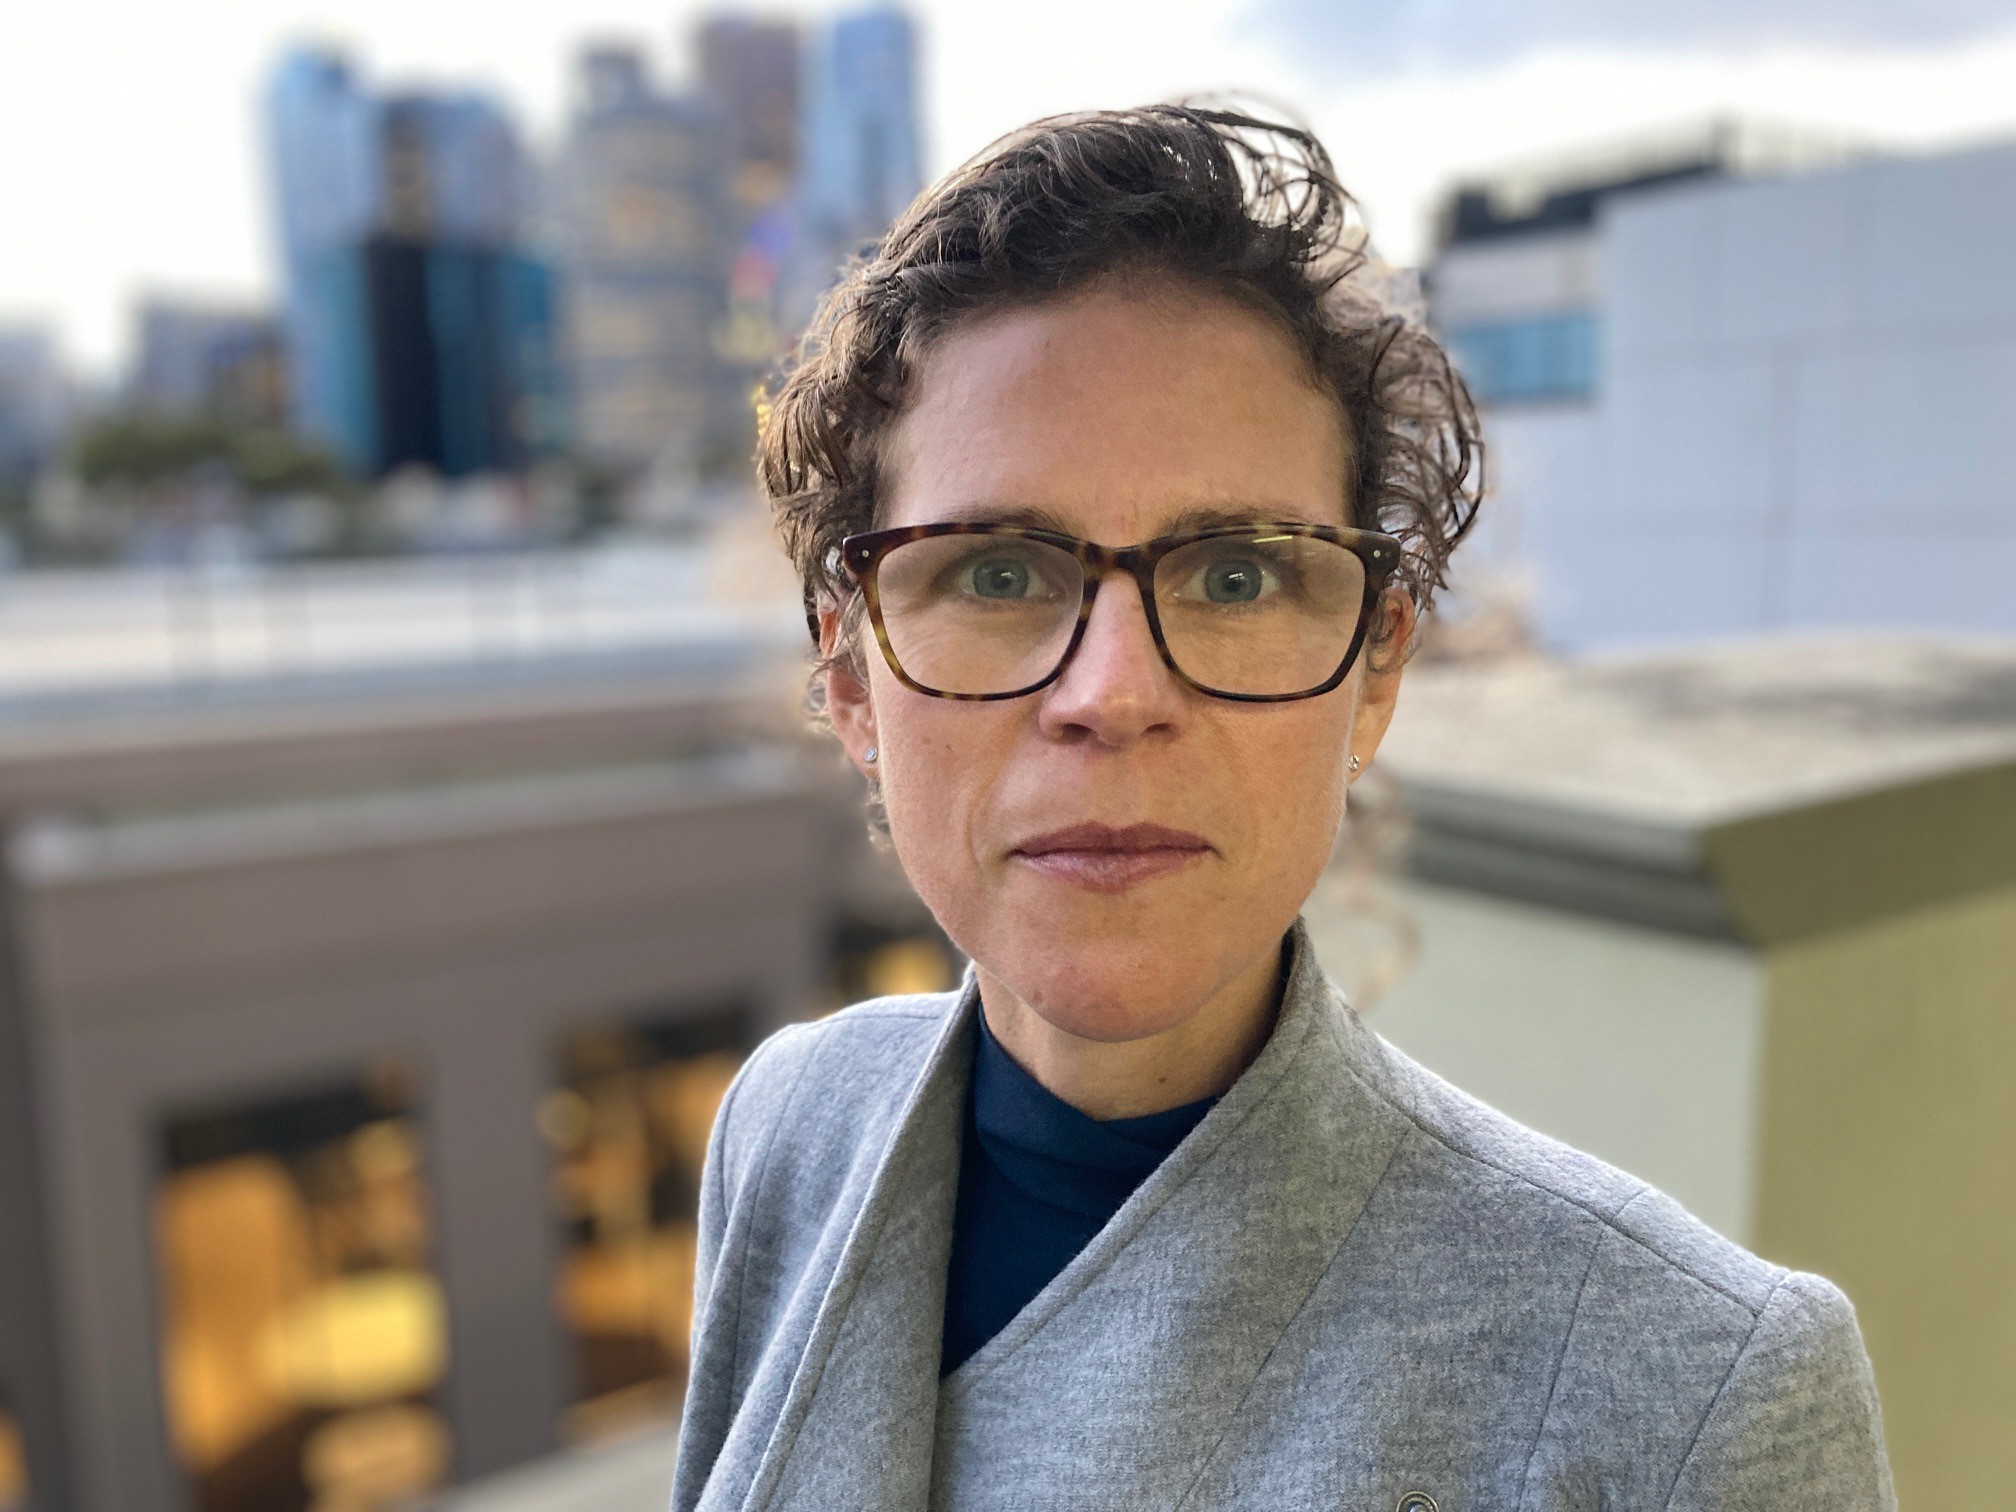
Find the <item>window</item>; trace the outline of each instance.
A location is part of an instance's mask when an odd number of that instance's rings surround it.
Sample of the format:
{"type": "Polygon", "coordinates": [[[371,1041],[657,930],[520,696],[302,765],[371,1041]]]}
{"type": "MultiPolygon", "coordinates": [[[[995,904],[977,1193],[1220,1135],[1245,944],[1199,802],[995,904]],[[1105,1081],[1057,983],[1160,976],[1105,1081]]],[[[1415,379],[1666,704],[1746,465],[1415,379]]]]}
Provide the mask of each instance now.
{"type": "Polygon", "coordinates": [[[1589,398],[1596,389],[1597,320],[1593,313],[1571,312],[1464,326],[1451,331],[1447,340],[1460,370],[1480,402],[1490,403],[1589,398]]]}
{"type": "Polygon", "coordinates": [[[8,1407],[5,1397],[0,1395],[0,1512],[19,1512],[26,1507],[28,1490],[26,1456],[16,1419],[8,1407]]]}
{"type": "Polygon", "coordinates": [[[162,1368],[171,1445],[190,1479],[197,1512],[300,1512],[335,1506],[367,1512],[404,1504],[441,1484],[450,1472],[449,1431],[433,1400],[446,1366],[444,1308],[430,1261],[430,1210],[410,1073],[399,1063],[367,1068],[357,1080],[278,1100],[202,1110],[173,1118],[164,1126],[165,1169],[154,1206],[163,1306],[162,1368]]]}
{"type": "Polygon", "coordinates": [[[591,1442],[673,1414],[685,1386],[692,1307],[700,1175],[715,1111],[754,1037],[753,1021],[741,1010],[728,1008],[655,1020],[587,1025],[562,1043],[560,1083],[538,1108],[538,1126],[557,1156],[555,1198],[566,1235],[557,1288],[557,1306],[573,1342],[576,1394],[561,1431],[572,1442],[591,1442]]]}

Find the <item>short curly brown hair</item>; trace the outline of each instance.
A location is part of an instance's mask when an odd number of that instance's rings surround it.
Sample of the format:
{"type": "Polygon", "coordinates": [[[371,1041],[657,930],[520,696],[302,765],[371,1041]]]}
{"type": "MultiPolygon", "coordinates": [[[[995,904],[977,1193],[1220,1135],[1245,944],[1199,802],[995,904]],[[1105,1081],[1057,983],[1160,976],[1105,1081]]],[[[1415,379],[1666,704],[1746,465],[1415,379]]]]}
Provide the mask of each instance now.
{"type": "MultiPolygon", "coordinates": [[[[978,313],[1060,297],[1116,275],[1163,277],[1231,297],[1277,321],[1297,342],[1313,378],[1339,401],[1354,465],[1344,519],[1398,536],[1406,549],[1399,580],[1424,612],[1444,583],[1450,552],[1472,524],[1481,495],[1482,448],[1474,404],[1437,340],[1394,311],[1382,267],[1367,255],[1362,225],[1321,144],[1305,130],[1234,111],[1167,104],[1043,118],[1002,139],[924,192],[825,298],[791,368],[759,407],[758,476],[802,583],[815,641],[819,606],[842,606],[858,625],[859,600],[839,563],[838,542],[877,524],[885,440],[903,412],[923,355],[935,338],[978,313]]],[[[847,633],[835,653],[850,656],[856,637],[847,633]]]]}

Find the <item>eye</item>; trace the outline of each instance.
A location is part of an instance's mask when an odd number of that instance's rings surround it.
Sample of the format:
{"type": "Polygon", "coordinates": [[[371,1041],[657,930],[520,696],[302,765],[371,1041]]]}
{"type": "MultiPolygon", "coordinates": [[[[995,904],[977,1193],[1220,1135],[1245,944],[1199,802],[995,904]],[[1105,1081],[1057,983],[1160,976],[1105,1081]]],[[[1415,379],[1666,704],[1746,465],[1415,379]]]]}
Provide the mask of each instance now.
{"type": "Polygon", "coordinates": [[[1203,593],[1207,600],[1217,603],[1246,603],[1259,599],[1266,586],[1266,575],[1260,564],[1255,561],[1237,558],[1212,562],[1201,573],[1203,593]]]}
{"type": "Polygon", "coordinates": [[[1031,585],[1031,574],[1027,563],[1013,558],[994,557],[975,562],[968,574],[968,580],[974,594],[979,597],[994,599],[1019,599],[1027,596],[1031,585]]]}

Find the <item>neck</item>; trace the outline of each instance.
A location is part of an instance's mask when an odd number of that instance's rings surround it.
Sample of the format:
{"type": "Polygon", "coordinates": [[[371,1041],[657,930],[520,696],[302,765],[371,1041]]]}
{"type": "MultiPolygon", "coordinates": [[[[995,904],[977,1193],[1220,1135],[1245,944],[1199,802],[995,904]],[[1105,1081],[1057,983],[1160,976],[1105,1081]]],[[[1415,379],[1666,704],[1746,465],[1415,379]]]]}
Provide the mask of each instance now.
{"type": "Polygon", "coordinates": [[[1095,1119],[1127,1118],[1158,1112],[1226,1091],[1258,1054],[1272,1032],[1284,982],[1286,951],[1271,947],[1180,1022],[1152,1035],[1125,1041],[1094,1041],[1057,1028],[984,968],[975,968],[988,1028],[1013,1059],[1051,1093],[1095,1119]]]}

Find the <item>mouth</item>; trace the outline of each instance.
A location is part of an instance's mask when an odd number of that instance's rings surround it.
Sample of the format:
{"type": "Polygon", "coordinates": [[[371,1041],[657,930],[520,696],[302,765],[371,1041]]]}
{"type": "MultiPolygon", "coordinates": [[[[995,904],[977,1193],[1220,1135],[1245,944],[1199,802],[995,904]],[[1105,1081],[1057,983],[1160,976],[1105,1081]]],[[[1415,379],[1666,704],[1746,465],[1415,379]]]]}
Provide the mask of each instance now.
{"type": "Polygon", "coordinates": [[[1194,865],[1213,850],[1209,843],[1196,834],[1147,823],[1119,827],[1089,822],[1060,829],[1025,840],[1011,849],[1008,858],[1050,879],[1095,892],[1116,893],[1194,865]]]}

